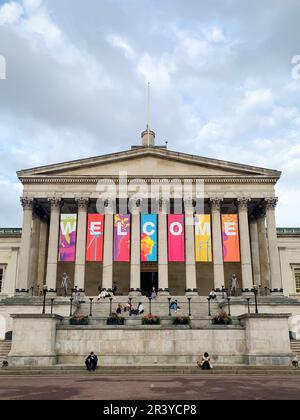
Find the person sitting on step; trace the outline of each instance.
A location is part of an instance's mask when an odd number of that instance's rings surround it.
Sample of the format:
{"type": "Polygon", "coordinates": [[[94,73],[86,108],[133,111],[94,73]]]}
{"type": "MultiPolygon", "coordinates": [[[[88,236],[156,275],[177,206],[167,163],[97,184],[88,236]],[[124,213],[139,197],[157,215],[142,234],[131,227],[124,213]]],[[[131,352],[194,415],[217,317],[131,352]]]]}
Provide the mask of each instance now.
{"type": "Polygon", "coordinates": [[[208,370],[213,368],[212,364],[211,364],[209,355],[206,351],[203,356],[202,354],[200,361],[199,359],[196,364],[204,370],[208,370]]]}

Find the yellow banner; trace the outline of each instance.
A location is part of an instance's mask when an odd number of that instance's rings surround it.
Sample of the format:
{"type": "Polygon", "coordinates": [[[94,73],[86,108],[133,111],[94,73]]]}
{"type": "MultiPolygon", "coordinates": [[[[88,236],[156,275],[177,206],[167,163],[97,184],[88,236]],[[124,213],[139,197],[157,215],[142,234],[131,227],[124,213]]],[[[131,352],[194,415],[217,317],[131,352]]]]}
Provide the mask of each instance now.
{"type": "Polygon", "coordinates": [[[195,250],[196,262],[212,262],[212,252],[211,231],[211,215],[195,215],[195,250]]]}

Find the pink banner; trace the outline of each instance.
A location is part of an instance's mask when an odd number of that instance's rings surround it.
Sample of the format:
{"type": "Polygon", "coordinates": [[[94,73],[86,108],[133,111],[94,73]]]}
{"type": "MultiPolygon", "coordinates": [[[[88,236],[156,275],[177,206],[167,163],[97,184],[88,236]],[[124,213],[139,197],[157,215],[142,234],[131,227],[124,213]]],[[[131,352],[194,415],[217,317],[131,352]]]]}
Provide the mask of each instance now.
{"type": "Polygon", "coordinates": [[[168,215],[168,254],[169,262],[185,262],[185,234],[184,219],[184,215],[168,215]]]}
{"type": "Polygon", "coordinates": [[[91,262],[101,262],[103,259],[103,248],[104,226],[104,215],[96,213],[97,214],[88,214],[88,230],[87,234],[86,257],[86,261],[91,262]]]}
{"type": "Polygon", "coordinates": [[[130,214],[118,214],[114,216],[114,262],[130,262],[130,228],[131,218],[130,214]]]}
{"type": "Polygon", "coordinates": [[[77,214],[61,214],[60,227],[59,250],[59,261],[64,262],[75,262],[76,248],[76,238],[77,218],[77,214]]]}

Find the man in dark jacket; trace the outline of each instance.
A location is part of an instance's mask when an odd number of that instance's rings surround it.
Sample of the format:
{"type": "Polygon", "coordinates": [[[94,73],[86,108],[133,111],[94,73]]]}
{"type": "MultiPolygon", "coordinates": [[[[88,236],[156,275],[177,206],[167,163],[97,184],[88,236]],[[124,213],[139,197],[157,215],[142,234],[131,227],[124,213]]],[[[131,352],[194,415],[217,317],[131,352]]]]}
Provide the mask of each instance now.
{"type": "Polygon", "coordinates": [[[91,352],[89,356],[86,359],[85,363],[87,370],[91,371],[95,371],[97,367],[98,361],[98,357],[93,353],[95,352],[91,352]]]}

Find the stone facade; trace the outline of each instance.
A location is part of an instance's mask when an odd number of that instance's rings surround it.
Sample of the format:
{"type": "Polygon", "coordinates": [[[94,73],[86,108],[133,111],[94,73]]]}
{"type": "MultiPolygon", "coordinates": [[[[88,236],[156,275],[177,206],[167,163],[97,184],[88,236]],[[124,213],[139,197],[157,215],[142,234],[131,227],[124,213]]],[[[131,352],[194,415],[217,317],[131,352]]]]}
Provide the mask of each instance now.
{"type": "Polygon", "coordinates": [[[106,363],[166,363],[170,360],[194,362],[196,357],[205,350],[217,355],[217,363],[288,364],[289,357],[288,340],[288,319],[297,338],[300,322],[300,303],[288,297],[298,297],[293,274],[300,265],[300,233],[276,233],[275,209],[277,202],[275,187],[281,173],[277,171],[170,151],[165,147],[154,146],[154,141],[143,141],[143,145],[124,152],[20,171],[18,176],[24,188],[21,202],[23,209],[22,232],[11,234],[0,231],[0,264],[5,270],[0,299],[0,338],[4,338],[5,332],[13,330],[14,340],[11,355],[12,363],[18,365],[69,363],[72,359],[81,364],[83,356],[92,349],[100,353],[106,363]],[[69,301],[61,296],[61,279],[64,272],[68,273],[73,285],[87,302],[90,296],[97,296],[99,286],[110,291],[115,281],[119,293],[126,301],[128,296],[146,301],[143,280],[152,281],[158,291],[161,302],[169,296],[177,296],[182,300],[189,298],[202,305],[212,288],[216,289],[220,300],[225,288],[230,289],[231,275],[236,272],[239,282],[239,296],[232,297],[232,315],[243,316],[248,310],[246,300],[257,288],[260,301],[260,310],[265,316],[241,317],[238,324],[225,329],[207,328],[207,321],[200,320],[191,330],[153,329],[149,338],[149,332],[133,326],[119,331],[98,326],[84,330],[71,328],[61,324],[62,318],[69,315],[69,301]],[[140,244],[141,185],[151,192],[150,197],[155,199],[158,222],[158,261],[150,264],[141,263],[140,244]],[[121,200],[125,200],[129,210],[134,203],[132,217],[130,263],[113,262],[113,214],[108,211],[112,200],[112,190],[116,199],[116,207],[113,213],[117,213],[121,200]],[[179,201],[182,206],[182,212],[185,216],[185,262],[170,263],[168,259],[167,224],[168,208],[173,214],[179,201]],[[105,214],[103,262],[89,263],[85,261],[87,216],[100,210],[105,214]],[[77,241],[75,262],[58,262],[58,245],[60,214],[77,213],[77,241]],[[212,263],[197,263],[195,257],[194,226],[189,223],[197,211],[211,216],[212,263]],[[235,214],[239,222],[240,262],[224,263],[221,222],[221,214],[235,214]],[[55,298],[55,316],[40,316],[42,304],[42,290],[50,297],[55,298]],[[35,343],[34,330],[30,329],[32,325],[39,330],[39,343],[35,343]],[[129,343],[139,343],[141,347],[131,348],[129,343]],[[104,188],[107,196],[98,197],[104,188]],[[23,350],[20,345],[26,340],[23,350]]]}

